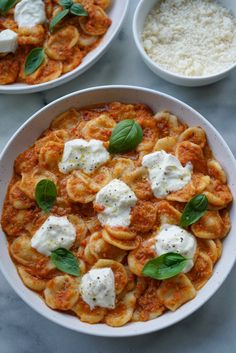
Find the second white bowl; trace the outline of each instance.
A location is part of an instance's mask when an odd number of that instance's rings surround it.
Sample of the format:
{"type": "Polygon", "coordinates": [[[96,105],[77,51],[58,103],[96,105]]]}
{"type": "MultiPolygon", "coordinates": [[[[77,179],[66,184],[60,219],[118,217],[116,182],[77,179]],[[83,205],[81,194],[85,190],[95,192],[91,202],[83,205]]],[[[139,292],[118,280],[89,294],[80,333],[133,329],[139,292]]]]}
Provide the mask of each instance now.
{"type": "MultiPolygon", "coordinates": [[[[210,84],[218,81],[222,79],[228,75],[236,66],[236,62],[231,66],[225,70],[216,74],[207,76],[201,76],[189,77],[177,74],[166,70],[152,60],[148,55],[144,49],[141,38],[145,20],[147,16],[153,7],[158,4],[159,0],[141,0],[136,9],[133,20],[133,34],[136,45],[138,50],[147,66],[157,75],[169,82],[179,85],[193,87],[202,86],[210,84]]],[[[220,0],[219,2],[225,7],[231,10],[236,17],[236,4],[235,0],[220,0]]]]}
{"type": "Polygon", "coordinates": [[[42,91],[49,89],[54,88],[67,82],[75,78],[83,73],[87,70],[98,61],[99,58],[104,54],[118,34],[120,30],[126,15],[128,8],[129,0],[111,0],[112,4],[110,9],[108,10],[108,14],[112,21],[112,23],[106,34],[104,36],[98,46],[84,57],[83,62],[78,67],[54,80],[49,81],[44,83],[33,85],[22,83],[17,83],[6,85],[0,85],[0,93],[11,94],[21,94],[37,92],[42,91]]]}

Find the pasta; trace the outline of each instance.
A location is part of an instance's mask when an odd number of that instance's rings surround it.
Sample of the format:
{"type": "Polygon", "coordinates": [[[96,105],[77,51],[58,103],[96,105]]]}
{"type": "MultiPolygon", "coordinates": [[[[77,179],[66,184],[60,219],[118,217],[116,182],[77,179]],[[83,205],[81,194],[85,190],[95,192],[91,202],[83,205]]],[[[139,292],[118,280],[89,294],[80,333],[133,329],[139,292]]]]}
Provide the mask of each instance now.
{"type": "MultiPolygon", "coordinates": [[[[223,239],[230,230],[230,220],[229,209],[232,197],[223,168],[213,156],[203,129],[199,127],[188,127],[172,114],[166,111],[155,114],[144,104],[126,104],[114,102],[101,105],[88,107],[78,110],[72,108],[54,118],[50,126],[33,145],[17,157],[14,166],[14,174],[9,185],[3,208],[1,223],[8,240],[10,255],[24,284],[33,291],[37,292],[49,307],[55,310],[61,310],[77,316],[81,321],[92,324],[104,323],[113,327],[121,326],[133,321],[145,321],[154,319],[163,314],[168,310],[175,311],[182,305],[195,297],[197,293],[211,277],[216,263],[220,258],[223,246],[223,239]],[[93,269],[111,269],[114,276],[115,306],[111,308],[96,306],[92,309],[83,298],[81,290],[81,278],[65,273],[58,269],[49,257],[40,253],[31,246],[31,239],[50,215],[67,217],[75,231],[75,239],[70,250],[79,261],[81,277],[93,269]],[[187,228],[196,241],[196,249],[191,270],[168,279],[158,280],[143,276],[142,272],[145,264],[157,256],[155,248],[155,236],[162,226],[167,225],[178,226],[187,202],[200,193],[208,198],[208,209],[203,216],[187,228]],[[130,152],[110,154],[110,158],[89,173],[77,168],[67,173],[60,172],[58,165],[61,160],[66,143],[72,139],[98,140],[102,141],[104,148],[108,149],[110,138],[115,125],[126,118],[133,119],[143,128],[143,139],[136,149],[130,152]],[[190,161],[193,167],[191,179],[181,190],[169,192],[165,197],[158,198],[154,197],[147,170],[142,164],[143,155],[160,151],[164,151],[178,158],[183,166],[190,161]],[[96,196],[101,189],[110,183],[113,179],[124,182],[136,196],[137,200],[130,210],[130,226],[116,226],[102,223],[98,216],[105,208],[96,202],[96,196]],[[35,188],[38,182],[44,178],[53,181],[57,190],[57,197],[49,214],[43,213],[35,199],[35,188]]],[[[68,48],[60,53],[64,65],[68,54],[73,48],[78,30],[70,23],[68,28],[64,27],[53,35],[47,44],[47,51],[52,60],[58,60],[57,53],[58,36],[72,37],[66,41],[68,48]]],[[[93,36],[100,36],[103,30],[97,22],[93,25],[83,19],[82,26],[93,36]]],[[[105,16],[104,11],[109,5],[109,1],[91,0],[91,4],[96,7],[100,6],[103,10],[96,9],[96,21],[105,16]]],[[[54,10],[54,2],[51,8],[47,2],[49,17],[54,10]]]]}
{"type": "Polygon", "coordinates": [[[0,25],[2,30],[9,29],[15,32],[18,36],[17,41],[18,46],[15,52],[0,55],[0,84],[4,85],[19,82],[34,85],[54,80],[67,73],[75,69],[82,63],[85,56],[99,45],[103,37],[108,30],[111,24],[111,20],[106,12],[110,10],[111,0],[101,1],[92,0],[74,1],[74,2],[82,5],[87,13],[87,16],[77,16],[70,14],[57,24],[53,32],[50,32],[50,22],[64,9],[57,0],[43,0],[45,7],[46,22],[30,27],[22,27],[14,20],[15,4],[6,14],[1,13],[0,25]],[[44,49],[44,61],[33,73],[26,75],[24,70],[27,57],[31,51],[36,47],[44,49]]]}

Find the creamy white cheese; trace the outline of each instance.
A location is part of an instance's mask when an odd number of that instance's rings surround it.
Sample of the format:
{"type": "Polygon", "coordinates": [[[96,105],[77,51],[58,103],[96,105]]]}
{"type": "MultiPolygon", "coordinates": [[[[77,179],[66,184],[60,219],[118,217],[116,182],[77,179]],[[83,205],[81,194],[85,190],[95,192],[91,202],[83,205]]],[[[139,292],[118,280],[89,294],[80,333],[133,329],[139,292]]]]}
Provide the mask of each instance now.
{"type": "Polygon", "coordinates": [[[38,252],[50,257],[51,251],[52,251],[62,247],[68,249],[72,246],[76,238],[76,231],[73,225],[68,221],[67,217],[63,217],[49,216],[42,226],[38,229],[34,235],[31,240],[31,246],[37,250],[38,252]]]}
{"type": "Polygon", "coordinates": [[[178,159],[174,156],[164,151],[158,151],[144,156],[142,161],[142,165],[148,169],[149,175],[149,179],[154,196],[158,198],[164,197],[171,192],[179,190],[183,188],[187,184],[191,181],[192,166],[189,162],[184,168],[178,159]]]}
{"type": "Polygon", "coordinates": [[[186,266],[182,272],[186,273],[190,271],[194,264],[193,260],[196,250],[197,245],[195,237],[190,233],[176,225],[165,224],[161,226],[160,232],[156,235],[156,242],[154,246],[154,250],[155,250],[158,256],[166,253],[173,252],[177,253],[189,259],[186,266]]]}
{"type": "Polygon", "coordinates": [[[110,156],[108,152],[103,145],[102,141],[97,140],[93,139],[89,141],[82,139],[75,139],[65,143],[64,150],[61,162],[59,164],[59,170],[63,173],[67,173],[75,169],[81,169],[87,173],[91,173],[97,168],[109,160],[110,156]]]}
{"type": "Polygon", "coordinates": [[[15,52],[17,48],[17,44],[18,34],[15,32],[9,29],[7,29],[0,32],[0,53],[6,53],[15,52]]]}
{"type": "Polygon", "coordinates": [[[137,203],[137,199],[133,191],[129,187],[128,185],[118,179],[114,179],[108,184],[99,191],[96,196],[96,204],[102,206],[103,210],[98,215],[99,222],[103,225],[108,225],[112,227],[121,226],[125,227],[129,226],[130,222],[130,214],[131,208],[137,203]]]}
{"type": "Polygon", "coordinates": [[[20,0],[15,7],[14,14],[14,18],[18,25],[18,27],[33,27],[37,25],[42,24],[46,21],[46,17],[45,6],[44,1],[40,0],[20,0]]]}
{"type": "Polygon", "coordinates": [[[115,283],[113,271],[109,268],[102,268],[100,269],[92,269],[83,276],[81,281],[80,290],[82,298],[90,307],[92,310],[97,306],[111,309],[115,307],[115,283]]]}

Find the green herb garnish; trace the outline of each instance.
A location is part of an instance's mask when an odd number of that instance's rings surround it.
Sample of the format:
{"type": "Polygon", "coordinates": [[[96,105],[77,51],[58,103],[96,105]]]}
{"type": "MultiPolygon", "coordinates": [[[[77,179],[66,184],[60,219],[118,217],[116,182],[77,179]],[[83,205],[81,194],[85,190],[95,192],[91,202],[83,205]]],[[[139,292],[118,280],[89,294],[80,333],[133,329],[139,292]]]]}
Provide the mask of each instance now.
{"type": "Polygon", "coordinates": [[[53,32],[56,25],[65,17],[70,13],[76,16],[88,16],[88,14],[87,12],[81,4],[74,4],[72,0],[60,0],[59,3],[63,8],[63,10],[57,13],[57,15],[51,20],[49,28],[51,33],[53,32]]]}
{"type": "Polygon", "coordinates": [[[53,181],[47,179],[43,179],[37,183],[35,190],[35,196],[37,204],[44,212],[48,213],[51,209],[56,200],[57,195],[57,191],[56,186],[53,181]]]}
{"type": "Polygon", "coordinates": [[[147,262],[143,268],[142,273],[143,276],[149,277],[153,278],[157,280],[164,280],[175,276],[182,272],[186,265],[189,260],[181,255],[177,253],[167,253],[158,257],[147,262]]]}
{"type": "Polygon", "coordinates": [[[204,215],[207,210],[208,206],[208,201],[207,197],[203,194],[199,194],[191,199],[186,205],[183,212],[180,222],[180,226],[185,227],[186,227],[195,223],[204,215]]]}
{"type": "Polygon", "coordinates": [[[16,4],[17,0],[0,0],[0,13],[1,11],[4,15],[6,13],[16,4]]]}
{"type": "Polygon", "coordinates": [[[64,248],[59,248],[51,252],[51,259],[56,268],[63,272],[70,274],[74,276],[80,276],[80,271],[79,262],[75,255],[71,252],[68,250],[64,248]]]}
{"type": "Polygon", "coordinates": [[[86,11],[82,5],[78,3],[79,4],[73,4],[70,9],[70,12],[75,15],[78,16],[80,16],[87,17],[88,15],[87,11],[86,11]]]}
{"type": "Polygon", "coordinates": [[[120,122],[119,122],[113,130],[110,140],[109,145],[109,151],[112,153],[120,153],[130,151],[135,149],[142,140],[143,134],[141,126],[135,121],[130,119],[128,119],[120,122]]]}
{"type": "Polygon", "coordinates": [[[43,62],[45,58],[44,48],[35,48],[31,50],[26,59],[24,70],[25,75],[27,76],[33,73],[40,67],[43,62]]]}

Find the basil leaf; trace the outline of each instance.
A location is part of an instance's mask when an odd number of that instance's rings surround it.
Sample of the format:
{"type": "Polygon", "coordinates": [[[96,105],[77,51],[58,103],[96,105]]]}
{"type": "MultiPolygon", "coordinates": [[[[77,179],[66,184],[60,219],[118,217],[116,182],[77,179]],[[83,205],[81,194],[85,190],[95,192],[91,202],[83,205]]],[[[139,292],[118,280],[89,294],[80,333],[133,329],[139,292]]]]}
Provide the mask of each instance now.
{"type": "Polygon", "coordinates": [[[57,195],[57,191],[56,186],[53,181],[47,179],[43,179],[37,183],[35,190],[35,195],[36,201],[38,205],[44,212],[49,213],[56,199],[57,195]]]}
{"type": "Polygon", "coordinates": [[[59,248],[51,252],[51,259],[56,268],[63,272],[70,274],[74,276],[80,276],[80,269],[78,260],[74,254],[68,250],[64,248],[59,248]]]}
{"type": "Polygon", "coordinates": [[[31,50],[26,59],[24,70],[25,75],[27,76],[33,73],[40,67],[43,62],[45,58],[44,48],[35,48],[31,50]]]}
{"type": "Polygon", "coordinates": [[[188,261],[188,259],[177,253],[167,253],[147,262],[143,268],[142,273],[143,276],[145,276],[153,278],[158,280],[162,280],[170,278],[175,276],[182,272],[186,265],[188,261]]]}
{"type": "Polygon", "coordinates": [[[203,194],[199,194],[191,199],[186,205],[183,212],[180,222],[180,226],[185,227],[186,227],[195,223],[204,215],[207,210],[208,206],[208,201],[207,197],[203,194]]]}
{"type": "Polygon", "coordinates": [[[120,122],[119,122],[113,130],[109,145],[109,150],[111,153],[115,153],[126,152],[132,150],[134,150],[142,140],[143,134],[141,126],[135,121],[130,119],[128,119],[120,122]]]}
{"type": "Polygon", "coordinates": [[[17,0],[0,0],[0,8],[1,12],[5,14],[6,13],[16,4],[17,0]]]}
{"type": "Polygon", "coordinates": [[[59,1],[59,5],[60,5],[66,9],[70,8],[73,4],[73,1],[71,0],[61,0],[59,1]]]}
{"type": "Polygon", "coordinates": [[[70,12],[75,15],[78,16],[88,16],[88,13],[81,4],[73,4],[70,9],[70,12]]]}
{"type": "Polygon", "coordinates": [[[50,23],[49,27],[51,34],[54,30],[54,27],[69,13],[69,9],[65,9],[62,11],[58,12],[56,16],[54,17],[53,18],[50,23]]]}

